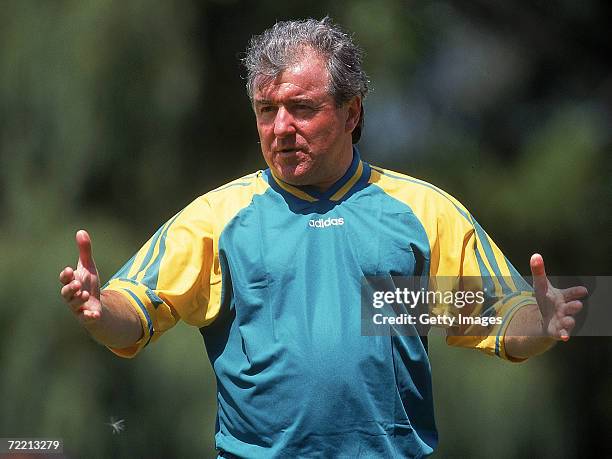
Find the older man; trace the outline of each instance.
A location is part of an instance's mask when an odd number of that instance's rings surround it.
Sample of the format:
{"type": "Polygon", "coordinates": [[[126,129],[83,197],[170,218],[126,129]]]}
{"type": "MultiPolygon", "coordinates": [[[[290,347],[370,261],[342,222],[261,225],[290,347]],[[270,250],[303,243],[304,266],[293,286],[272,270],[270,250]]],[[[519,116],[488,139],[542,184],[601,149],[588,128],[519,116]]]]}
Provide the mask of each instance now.
{"type": "Polygon", "coordinates": [[[245,61],[248,71],[248,91],[255,113],[263,156],[269,168],[238,179],[197,199],[162,226],[101,291],[88,234],[81,230],[76,237],[80,255],[77,269],[65,268],[60,275],[63,297],[90,335],[120,356],[131,357],[181,319],[200,328],[218,383],[217,447],[225,457],[374,457],[423,456],[432,452],[437,442],[433,411],[430,366],[424,341],[417,336],[364,336],[361,332],[361,287],[363,276],[476,276],[482,284],[503,285],[505,294],[491,309],[501,320],[486,336],[450,336],[449,343],[478,349],[511,360],[522,360],[543,351],[557,340],[569,337],[585,288],[557,291],[547,281],[539,254],[531,259],[537,294],[517,294],[521,287],[515,270],[461,203],[432,185],[364,163],[354,145],[360,137],[367,80],[361,66],[361,53],[348,35],[327,19],[281,22],[251,41],[245,61]]]}

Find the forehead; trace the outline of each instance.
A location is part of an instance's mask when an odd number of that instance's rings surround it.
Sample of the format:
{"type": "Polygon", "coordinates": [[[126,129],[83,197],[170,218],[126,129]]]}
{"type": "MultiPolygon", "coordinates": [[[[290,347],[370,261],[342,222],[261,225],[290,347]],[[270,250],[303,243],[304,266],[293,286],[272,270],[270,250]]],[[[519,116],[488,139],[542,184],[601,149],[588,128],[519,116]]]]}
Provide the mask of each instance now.
{"type": "Polygon", "coordinates": [[[323,97],[328,95],[330,80],[329,73],[326,66],[326,60],[320,56],[311,51],[306,51],[300,59],[285,69],[275,77],[270,80],[260,76],[255,81],[255,87],[254,98],[255,102],[263,100],[274,100],[289,97],[307,96],[314,97],[323,97]]]}

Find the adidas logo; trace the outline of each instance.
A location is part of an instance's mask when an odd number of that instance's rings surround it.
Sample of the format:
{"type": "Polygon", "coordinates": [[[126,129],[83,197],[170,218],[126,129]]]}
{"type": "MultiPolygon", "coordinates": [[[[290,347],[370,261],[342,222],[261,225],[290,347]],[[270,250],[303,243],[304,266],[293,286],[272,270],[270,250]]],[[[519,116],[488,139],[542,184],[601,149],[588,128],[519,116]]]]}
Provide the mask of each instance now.
{"type": "Polygon", "coordinates": [[[319,219],[315,220],[313,219],[309,220],[309,227],[321,228],[333,226],[339,226],[344,225],[344,218],[340,217],[340,218],[330,218],[324,219],[319,219]]]}

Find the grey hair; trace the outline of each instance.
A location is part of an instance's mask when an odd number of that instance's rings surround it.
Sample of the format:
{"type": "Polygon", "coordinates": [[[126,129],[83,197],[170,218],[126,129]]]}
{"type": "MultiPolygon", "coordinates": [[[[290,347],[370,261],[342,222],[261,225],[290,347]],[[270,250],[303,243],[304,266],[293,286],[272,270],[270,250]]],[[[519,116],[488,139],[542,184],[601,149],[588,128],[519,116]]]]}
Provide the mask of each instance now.
{"type": "MultiPolygon", "coordinates": [[[[327,60],[327,68],[330,78],[328,91],[339,107],[356,96],[365,97],[368,91],[369,81],[362,67],[362,50],[353,42],[352,37],[345,32],[327,16],[321,20],[311,19],[278,22],[261,34],[251,38],[243,62],[247,70],[247,93],[252,102],[256,86],[256,80],[260,77],[264,77],[263,82],[273,79],[284,70],[299,61],[303,56],[304,47],[308,47],[327,60]]],[[[357,143],[361,135],[364,115],[363,106],[359,121],[352,134],[353,143],[357,143]]]]}

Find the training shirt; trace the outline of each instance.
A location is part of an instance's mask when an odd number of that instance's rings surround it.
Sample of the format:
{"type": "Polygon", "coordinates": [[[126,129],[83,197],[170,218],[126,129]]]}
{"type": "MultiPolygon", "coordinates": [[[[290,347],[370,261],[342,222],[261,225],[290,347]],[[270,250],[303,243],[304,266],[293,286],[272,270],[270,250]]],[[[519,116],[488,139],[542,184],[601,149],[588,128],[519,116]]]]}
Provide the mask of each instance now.
{"type": "Polygon", "coordinates": [[[535,302],[516,271],[467,210],[451,196],[424,181],[372,166],[361,160],[355,148],[353,160],[345,175],[325,193],[284,183],[267,170],[248,175],[201,196],[164,224],[104,287],[124,295],[140,315],[144,337],[130,349],[111,349],[118,355],[130,358],[181,320],[200,328],[217,381],[218,410],[216,436],[216,448],[241,457],[415,457],[431,454],[437,443],[431,384],[431,371],[425,341],[418,336],[363,336],[361,325],[361,291],[363,276],[477,276],[498,298],[489,311],[504,319],[486,336],[448,336],[448,343],[477,349],[507,359],[503,336],[510,319],[521,306],[535,302]]]}

